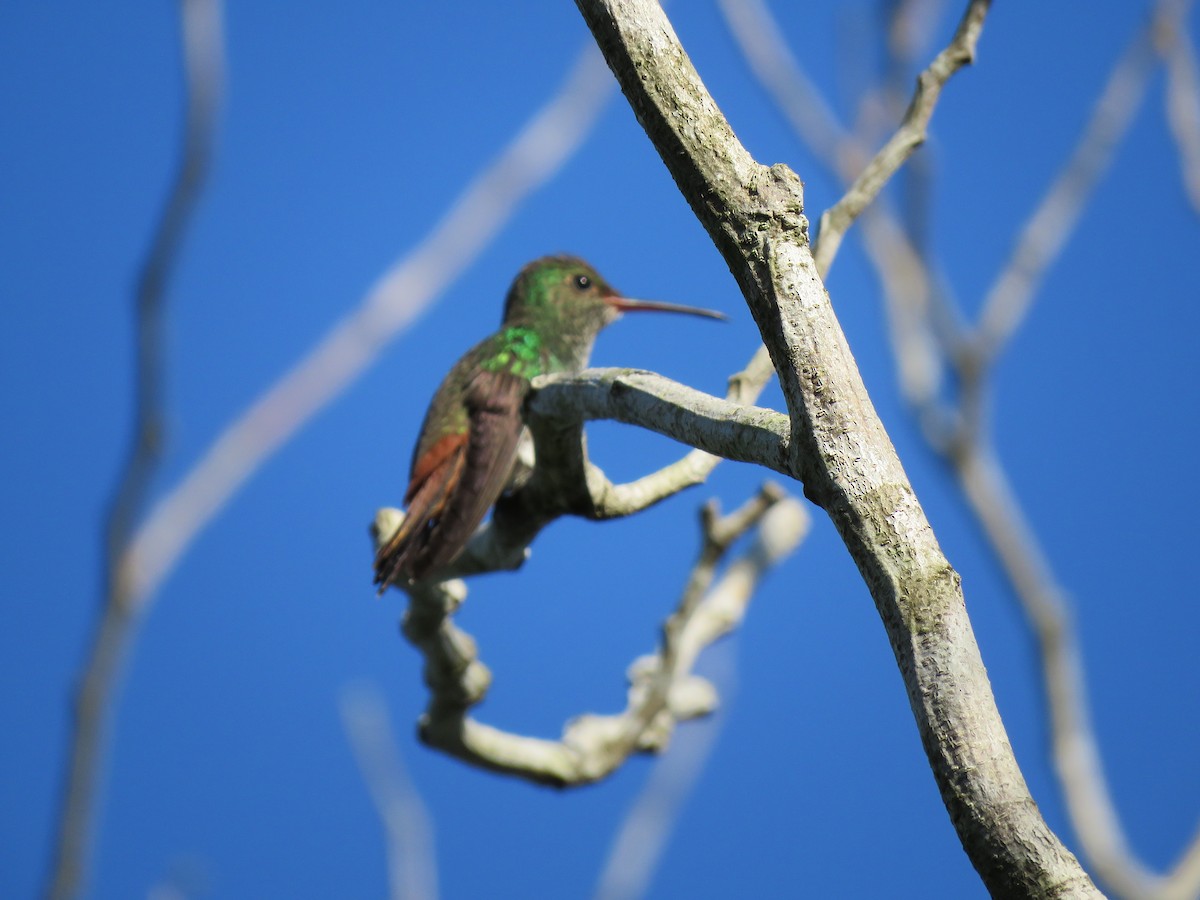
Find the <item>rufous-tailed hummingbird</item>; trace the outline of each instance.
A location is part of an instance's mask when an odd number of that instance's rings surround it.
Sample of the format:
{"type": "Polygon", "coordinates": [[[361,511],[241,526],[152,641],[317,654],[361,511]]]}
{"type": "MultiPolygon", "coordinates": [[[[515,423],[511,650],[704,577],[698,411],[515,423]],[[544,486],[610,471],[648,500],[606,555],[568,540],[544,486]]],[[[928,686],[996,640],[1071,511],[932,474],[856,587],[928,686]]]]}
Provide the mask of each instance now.
{"type": "Polygon", "coordinates": [[[472,347],[452,368],[436,392],[424,420],[413,457],[405,501],[408,513],[398,530],[380,548],[375,559],[375,580],[381,591],[391,583],[422,578],[454,560],[506,486],[515,462],[522,425],[521,407],[535,377],[544,374],[578,372],[585,368],[598,332],[628,311],[657,310],[724,319],[721,313],[681,305],[629,299],[620,295],[586,261],[570,256],[547,256],[524,266],[507,293],[501,330],[472,347]]]}

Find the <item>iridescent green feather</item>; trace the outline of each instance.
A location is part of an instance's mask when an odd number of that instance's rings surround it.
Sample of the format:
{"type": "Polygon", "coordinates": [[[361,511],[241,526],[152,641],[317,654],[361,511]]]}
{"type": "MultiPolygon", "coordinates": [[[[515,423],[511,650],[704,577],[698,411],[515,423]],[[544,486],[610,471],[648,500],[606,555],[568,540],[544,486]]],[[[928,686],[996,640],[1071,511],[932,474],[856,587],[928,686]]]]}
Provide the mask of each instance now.
{"type": "Polygon", "coordinates": [[[526,380],[531,380],[547,370],[547,359],[544,354],[544,342],[541,336],[531,328],[522,326],[511,326],[503,329],[492,340],[492,355],[483,361],[481,366],[484,370],[492,372],[506,372],[526,380]]]}

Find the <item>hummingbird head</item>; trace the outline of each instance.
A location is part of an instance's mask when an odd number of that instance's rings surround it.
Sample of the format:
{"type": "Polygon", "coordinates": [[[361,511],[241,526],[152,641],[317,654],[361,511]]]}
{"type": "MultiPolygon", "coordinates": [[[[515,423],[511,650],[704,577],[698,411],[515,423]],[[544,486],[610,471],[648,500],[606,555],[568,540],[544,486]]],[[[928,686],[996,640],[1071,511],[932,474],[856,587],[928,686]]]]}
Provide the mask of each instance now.
{"type": "Polygon", "coordinates": [[[526,265],[514,281],[507,296],[504,312],[504,325],[524,325],[549,332],[563,330],[598,332],[603,327],[616,319],[620,313],[608,300],[620,296],[588,263],[576,257],[561,255],[543,257],[526,265]]]}
{"type": "Polygon", "coordinates": [[[528,327],[537,332],[569,371],[585,368],[593,343],[600,330],[620,318],[624,312],[646,310],[684,313],[722,319],[722,314],[692,307],[623,297],[588,263],[577,257],[560,255],[541,258],[525,266],[514,281],[506,300],[503,324],[528,327]]]}

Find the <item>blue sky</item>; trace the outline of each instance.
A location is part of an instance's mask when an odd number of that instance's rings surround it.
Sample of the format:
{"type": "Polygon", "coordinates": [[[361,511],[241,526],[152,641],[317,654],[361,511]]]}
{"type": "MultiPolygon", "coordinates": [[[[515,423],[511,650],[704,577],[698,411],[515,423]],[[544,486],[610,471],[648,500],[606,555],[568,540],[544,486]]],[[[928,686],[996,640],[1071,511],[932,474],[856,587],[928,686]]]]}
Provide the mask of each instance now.
{"type": "MultiPolygon", "coordinates": [[[[509,280],[525,260],[559,250],[587,256],[624,293],[724,309],[728,325],[632,316],[601,336],[593,362],[651,368],[713,394],[751,355],[757,337],[732,280],[619,95],[614,97],[585,145],[377,364],[275,456],[199,539],[161,589],[129,661],[116,715],[91,884],[93,897],[135,897],[181,870],[216,897],[381,897],[387,888],[380,829],[339,721],[339,694],[363,680],[385,691],[404,760],[433,820],[444,897],[585,897],[593,890],[615,831],[655,765],[641,758],[598,787],[556,793],[472,770],[419,746],[412,727],[425,702],[417,655],[398,635],[399,594],[374,599],[366,527],[376,507],[399,501],[424,404],[455,357],[495,325],[509,280]]],[[[45,870],[66,736],[68,698],[98,606],[101,517],[125,449],[131,421],[132,285],[175,165],[182,116],[176,10],[164,2],[116,16],[99,4],[6,3],[0,12],[0,398],[4,600],[0,895],[32,896],[45,870]]],[[[588,36],[574,5],[525,1],[447,14],[434,4],[234,4],[226,12],[228,87],[214,169],[170,289],[167,351],[168,451],[157,489],[172,487],[221,430],[426,234],[461,189],[553,91],[588,36]]],[[[1097,734],[1119,812],[1135,849],[1153,866],[1171,864],[1200,819],[1198,609],[1189,562],[1196,531],[1198,222],[1182,191],[1177,153],[1164,119],[1161,74],[997,374],[992,411],[1002,459],[1077,613],[1097,734]]],[[[672,833],[649,896],[984,896],[937,797],[891,653],[869,596],[829,523],[816,511],[813,535],[761,590],[739,635],[720,651],[737,666],[713,752],[672,833]]],[[[735,507],[768,473],[725,463],[709,483],[628,522],[557,522],[521,573],[479,578],[461,615],[496,678],[481,719],[550,738],[572,714],[619,708],[626,664],[651,646],[696,553],[695,510],[710,494],[735,507]]],[[[1112,66],[1149,4],[1108,1],[1084,4],[999,4],[987,22],[976,66],[954,79],[934,120],[932,242],[963,305],[973,311],[1008,256],[1014,236],[1069,153],[1112,66]]],[[[944,469],[929,455],[896,390],[877,282],[855,240],[847,243],[828,287],[870,391],[963,588],[996,695],[1024,774],[1050,826],[1075,847],[1047,756],[1045,716],[1031,640],[1012,596],[944,469]]],[[[753,80],[711,3],[673,3],[670,14],[689,53],[742,140],[762,163],[787,162],[805,179],[811,219],[838,196],[753,80]]],[[[864,4],[775,4],[789,42],[844,114],[856,80],[845,40],[864,4]]],[[[633,478],[680,452],[671,442],[603,422],[588,431],[594,458],[615,478],[633,478]]],[[[938,28],[938,47],[952,31],[954,8],[938,28]]]]}

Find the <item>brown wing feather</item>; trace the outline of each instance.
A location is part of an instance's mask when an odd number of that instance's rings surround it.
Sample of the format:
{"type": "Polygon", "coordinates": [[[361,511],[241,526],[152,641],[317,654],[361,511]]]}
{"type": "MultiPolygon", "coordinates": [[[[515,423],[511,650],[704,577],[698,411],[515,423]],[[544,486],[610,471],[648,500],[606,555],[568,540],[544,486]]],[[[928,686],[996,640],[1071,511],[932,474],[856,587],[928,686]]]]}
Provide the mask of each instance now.
{"type": "Polygon", "coordinates": [[[514,463],[522,424],[520,409],[529,381],[507,373],[481,372],[469,383],[465,397],[468,414],[468,432],[442,438],[414,463],[412,478],[405,496],[409,509],[400,529],[380,550],[375,560],[376,582],[382,589],[403,576],[415,580],[453,561],[501,493],[514,463]]]}
{"type": "Polygon", "coordinates": [[[440,439],[419,459],[414,461],[409,484],[404,500],[405,504],[410,504],[422,486],[448,464],[453,466],[455,462],[454,457],[462,452],[467,442],[467,433],[446,435],[440,439]]]}
{"type": "Polygon", "coordinates": [[[528,381],[508,373],[482,372],[474,378],[468,389],[469,436],[466,449],[466,461],[461,478],[437,524],[428,546],[414,568],[414,576],[419,577],[451,562],[470,539],[479,524],[503,491],[515,461],[517,445],[522,428],[521,405],[528,388],[528,381]]]}
{"type": "Polygon", "coordinates": [[[399,529],[378,551],[375,562],[375,582],[382,589],[402,576],[414,577],[411,570],[412,562],[428,542],[430,534],[451,496],[455,482],[459,479],[466,459],[467,433],[443,437],[414,467],[414,473],[405,496],[408,511],[399,529]]]}

